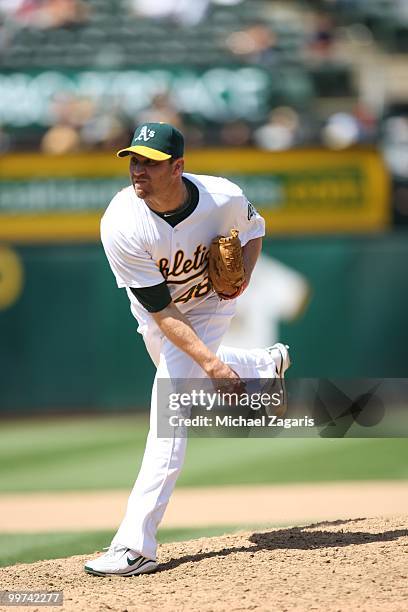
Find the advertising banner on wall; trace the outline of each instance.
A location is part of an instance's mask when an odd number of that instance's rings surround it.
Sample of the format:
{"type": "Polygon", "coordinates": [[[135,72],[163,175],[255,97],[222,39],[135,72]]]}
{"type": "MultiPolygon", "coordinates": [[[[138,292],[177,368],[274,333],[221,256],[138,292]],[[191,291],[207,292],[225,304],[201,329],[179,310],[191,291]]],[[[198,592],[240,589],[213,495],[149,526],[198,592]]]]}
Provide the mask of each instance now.
{"type": "MultiPolygon", "coordinates": [[[[224,176],[239,184],[251,202],[266,219],[267,234],[280,235],[335,233],[369,233],[385,229],[390,223],[390,200],[389,179],[382,158],[374,149],[359,149],[339,152],[308,149],[275,153],[248,149],[216,149],[190,152],[186,156],[186,169],[192,173],[224,176]]],[[[106,153],[55,157],[26,154],[3,156],[0,162],[0,240],[24,242],[86,241],[98,240],[100,218],[113,195],[120,189],[128,185],[127,161],[106,153]]]]}

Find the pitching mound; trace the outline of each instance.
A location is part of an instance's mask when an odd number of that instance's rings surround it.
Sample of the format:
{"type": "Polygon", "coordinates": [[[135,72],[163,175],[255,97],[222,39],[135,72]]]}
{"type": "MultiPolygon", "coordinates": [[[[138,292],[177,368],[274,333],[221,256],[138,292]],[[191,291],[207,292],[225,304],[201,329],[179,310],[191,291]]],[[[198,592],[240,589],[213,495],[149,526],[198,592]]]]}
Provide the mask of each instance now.
{"type": "Polygon", "coordinates": [[[231,610],[288,610],[368,611],[406,611],[408,598],[408,533],[406,516],[387,519],[358,519],[319,523],[301,527],[261,530],[160,546],[160,569],[154,574],[128,578],[98,578],[83,573],[84,556],[10,567],[1,570],[1,589],[64,590],[64,606],[52,610],[82,611],[89,610],[139,611],[146,610],[175,611],[186,610],[196,612],[231,610]]]}

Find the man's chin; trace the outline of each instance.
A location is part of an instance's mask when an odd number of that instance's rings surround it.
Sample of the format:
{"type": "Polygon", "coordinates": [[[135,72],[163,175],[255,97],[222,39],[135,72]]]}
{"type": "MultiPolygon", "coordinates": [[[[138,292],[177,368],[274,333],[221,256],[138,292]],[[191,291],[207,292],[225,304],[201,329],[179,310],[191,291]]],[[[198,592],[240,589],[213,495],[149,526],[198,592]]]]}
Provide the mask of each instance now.
{"type": "Polygon", "coordinates": [[[147,190],[145,188],[140,185],[134,185],[134,188],[137,196],[140,198],[144,199],[148,194],[147,190]]]}

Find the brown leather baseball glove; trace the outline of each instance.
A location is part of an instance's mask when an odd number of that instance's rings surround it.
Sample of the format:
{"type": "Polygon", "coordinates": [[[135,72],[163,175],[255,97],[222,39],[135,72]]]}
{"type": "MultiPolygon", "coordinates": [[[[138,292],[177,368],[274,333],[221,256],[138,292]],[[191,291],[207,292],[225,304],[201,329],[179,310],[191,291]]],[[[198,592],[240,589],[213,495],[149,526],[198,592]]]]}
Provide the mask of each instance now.
{"type": "Polygon", "coordinates": [[[245,283],[245,273],[242,253],[242,249],[238,230],[232,229],[229,237],[219,236],[213,239],[210,246],[208,267],[209,271],[209,278],[214,289],[221,299],[231,299],[238,296],[241,292],[245,283]]]}

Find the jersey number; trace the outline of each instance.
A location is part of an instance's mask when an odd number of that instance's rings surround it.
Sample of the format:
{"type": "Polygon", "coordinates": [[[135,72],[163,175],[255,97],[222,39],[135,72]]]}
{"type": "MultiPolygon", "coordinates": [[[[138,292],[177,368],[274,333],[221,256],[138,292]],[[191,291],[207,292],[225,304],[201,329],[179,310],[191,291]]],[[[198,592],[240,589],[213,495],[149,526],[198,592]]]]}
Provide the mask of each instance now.
{"type": "Polygon", "coordinates": [[[175,300],[174,299],[174,303],[186,303],[192,299],[192,298],[196,298],[204,296],[211,291],[211,287],[208,276],[203,282],[194,286],[189,289],[175,300]]]}

